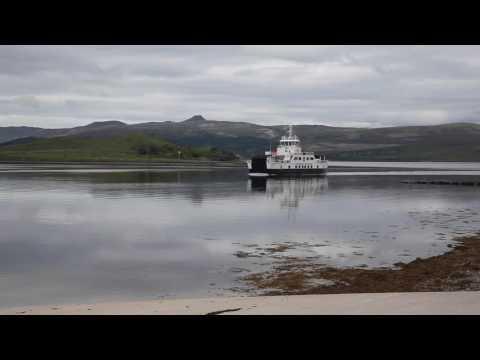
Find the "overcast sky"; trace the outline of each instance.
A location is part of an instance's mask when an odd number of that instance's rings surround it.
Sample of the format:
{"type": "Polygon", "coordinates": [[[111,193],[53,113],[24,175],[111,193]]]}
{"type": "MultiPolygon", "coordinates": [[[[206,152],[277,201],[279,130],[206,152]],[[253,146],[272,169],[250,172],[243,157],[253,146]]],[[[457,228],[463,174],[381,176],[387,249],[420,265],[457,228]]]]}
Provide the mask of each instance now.
{"type": "Polygon", "coordinates": [[[461,121],[480,123],[480,46],[0,46],[0,126],[15,126],[22,125],[54,128],[84,125],[94,121],[119,120],[129,123],[156,121],[182,121],[198,113],[211,120],[244,121],[268,125],[279,124],[321,124],[333,126],[378,127],[384,126],[436,124],[461,121]]]}

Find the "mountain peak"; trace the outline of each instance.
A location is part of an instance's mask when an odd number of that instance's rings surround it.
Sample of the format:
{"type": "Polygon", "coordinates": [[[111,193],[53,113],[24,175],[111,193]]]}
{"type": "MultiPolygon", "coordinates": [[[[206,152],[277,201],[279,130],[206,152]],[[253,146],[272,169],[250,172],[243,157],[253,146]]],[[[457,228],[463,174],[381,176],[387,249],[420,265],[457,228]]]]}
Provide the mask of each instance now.
{"type": "Polygon", "coordinates": [[[194,115],[194,116],[184,121],[187,122],[187,121],[190,122],[201,122],[208,121],[201,115],[194,115]]]}

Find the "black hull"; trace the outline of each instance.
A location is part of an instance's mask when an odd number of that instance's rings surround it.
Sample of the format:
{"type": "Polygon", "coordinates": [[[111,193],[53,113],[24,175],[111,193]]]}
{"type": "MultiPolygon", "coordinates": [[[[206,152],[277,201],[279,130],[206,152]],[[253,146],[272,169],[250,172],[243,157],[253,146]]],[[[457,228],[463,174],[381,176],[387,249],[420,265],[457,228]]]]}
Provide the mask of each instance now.
{"type": "Polygon", "coordinates": [[[249,169],[249,173],[253,175],[254,174],[258,176],[296,176],[323,176],[327,175],[328,168],[303,168],[281,169],[267,169],[266,162],[266,157],[262,156],[252,157],[251,164],[251,169],[249,169]]]}
{"type": "Polygon", "coordinates": [[[264,174],[268,174],[268,176],[326,176],[328,172],[328,169],[280,169],[274,170],[270,169],[266,169],[260,172],[252,170],[249,171],[250,174],[257,174],[259,173],[264,174]]]}

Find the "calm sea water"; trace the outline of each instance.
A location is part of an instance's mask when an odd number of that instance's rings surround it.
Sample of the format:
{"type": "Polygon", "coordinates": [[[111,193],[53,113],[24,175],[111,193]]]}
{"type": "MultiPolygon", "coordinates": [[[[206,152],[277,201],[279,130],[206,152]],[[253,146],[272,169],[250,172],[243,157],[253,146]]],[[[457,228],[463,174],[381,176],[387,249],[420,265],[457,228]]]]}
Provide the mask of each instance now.
{"type": "MultiPolygon", "coordinates": [[[[416,178],[464,178],[480,180],[480,164],[466,165],[449,163],[441,166],[442,171],[388,170],[350,172],[344,168],[331,172],[327,178],[273,179],[251,181],[243,169],[228,169],[211,171],[110,169],[81,170],[41,169],[24,166],[0,165],[0,306],[43,304],[80,303],[103,300],[125,300],[230,295],[232,288],[242,287],[239,277],[253,271],[268,269],[276,258],[265,254],[264,249],[279,244],[291,244],[292,248],[275,256],[304,256],[324,264],[342,267],[379,267],[444,253],[455,237],[480,231],[480,187],[417,185],[402,184],[401,180],[416,178]]],[[[440,169],[422,163],[421,169],[440,169]]]]}

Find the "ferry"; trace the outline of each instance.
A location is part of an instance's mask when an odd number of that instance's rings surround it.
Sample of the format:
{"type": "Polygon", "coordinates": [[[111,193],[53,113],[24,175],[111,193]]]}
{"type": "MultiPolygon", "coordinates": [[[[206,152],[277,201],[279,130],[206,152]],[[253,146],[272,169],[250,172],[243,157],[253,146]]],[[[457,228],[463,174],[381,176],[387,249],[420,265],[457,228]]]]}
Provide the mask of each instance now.
{"type": "Polygon", "coordinates": [[[264,156],[257,156],[247,161],[249,176],[254,177],[283,176],[287,175],[294,176],[326,176],[328,169],[328,162],[324,155],[317,155],[312,152],[303,152],[301,148],[299,138],[293,134],[292,125],[289,125],[288,136],[282,136],[280,142],[275,151],[266,151],[264,156]]]}

